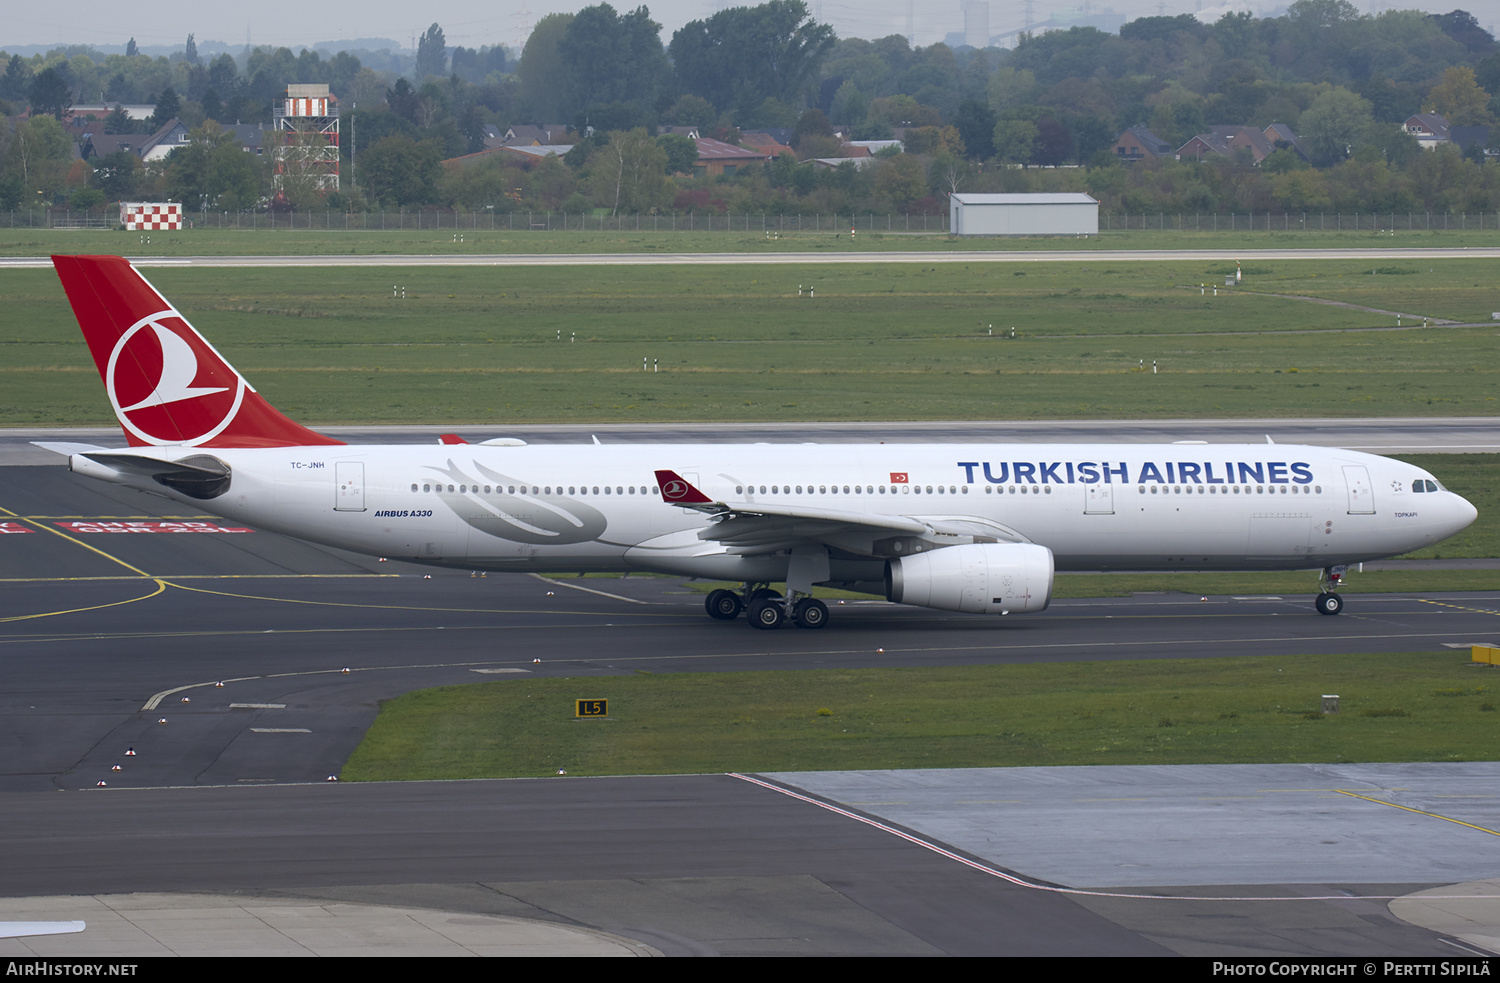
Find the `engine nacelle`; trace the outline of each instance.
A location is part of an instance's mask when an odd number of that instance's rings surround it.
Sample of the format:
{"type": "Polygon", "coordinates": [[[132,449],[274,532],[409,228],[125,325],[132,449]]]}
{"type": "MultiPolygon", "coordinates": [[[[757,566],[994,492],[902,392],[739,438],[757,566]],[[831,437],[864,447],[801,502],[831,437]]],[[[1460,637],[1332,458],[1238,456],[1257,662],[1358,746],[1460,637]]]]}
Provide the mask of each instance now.
{"type": "Polygon", "coordinates": [[[993,614],[1030,613],[1042,611],[1050,605],[1054,568],[1053,554],[1047,547],[1023,543],[957,545],[888,561],[886,568],[886,596],[893,602],[968,613],[993,614]]]}

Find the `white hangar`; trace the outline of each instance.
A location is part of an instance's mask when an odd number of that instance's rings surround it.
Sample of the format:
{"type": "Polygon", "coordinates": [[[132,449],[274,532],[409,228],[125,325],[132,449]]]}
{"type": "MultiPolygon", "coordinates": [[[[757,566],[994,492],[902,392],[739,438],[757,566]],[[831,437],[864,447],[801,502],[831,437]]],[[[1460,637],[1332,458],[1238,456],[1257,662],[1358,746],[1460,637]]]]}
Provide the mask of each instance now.
{"type": "Polygon", "coordinates": [[[998,194],[957,193],[950,196],[950,233],[957,236],[1078,235],[1098,235],[1098,201],[1083,193],[1032,193],[998,194]]]}

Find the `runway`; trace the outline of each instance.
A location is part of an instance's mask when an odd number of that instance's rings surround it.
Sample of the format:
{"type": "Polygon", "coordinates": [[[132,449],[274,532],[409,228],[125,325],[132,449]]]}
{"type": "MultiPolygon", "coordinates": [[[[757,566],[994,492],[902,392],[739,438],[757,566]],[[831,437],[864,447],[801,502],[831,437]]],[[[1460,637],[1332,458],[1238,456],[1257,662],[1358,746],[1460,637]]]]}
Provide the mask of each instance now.
{"type": "MultiPolygon", "coordinates": [[[[1262,419],[848,422],[664,424],[519,424],[367,427],[331,426],[316,429],[350,443],[431,443],[440,431],[460,434],[472,442],[501,436],[522,439],[530,443],[588,443],[595,437],[614,443],[713,443],[717,442],[828,443],[872,442],[951,443],[1165,443],[1188,440],[1216,443],[1275,443],[1338,447],[1378,454],[1438,452],[1443,453],[1488,453],[1500,451],[1500,417],[1404,417],[1400,418],[1266,418],[1262,419]]],[[[0,467],[22,465],[56,466],[57,454],[34,446],[31,441],[95,442],[109,447],[120,443],[118,426],[83,428],[0,428],[0,467]]]]}
{"type": "MultiPolygon", "coordinates": [[[[1249,257],[1259,260],[1446,259],[1492,259],[1500,257],[1500,248],[1284,248],[1139,250],[1086,249],[1082,250],[972,249],[956,242],[950,249],[811,252],[789,248],[787,252],[548,253],[467,254],[458,252],[392,255],[225,256],[170,257],[143,255],[126,257],[140,268],[183,267],[249,268],[319,267],[530,266],[812,265],[891,263],[974,263],[1232,261],[1249,257]]],[[[47,257],[0,258],[0,269],[51,267],[47,257]]]]}
{"type": "MultiPolygon", "coordinates": [[[[636,939],[669,954],[1152,954],[1225,952],[1455,955],[1444,934],[1394,919],[1379,901],[1136,901],[1038,891],[1043,881],[1084,888],[1144,886],[1173,897],[1371,897],[1496,876],[1497,799],[1445,800],[1445,794],[1495,786],[1496,766],[1398,766],[1403,772],[1160,770],[1020,769],[999,774],[899,772],[881,776],[772,776],[769,785],[727,775],[358,785],[329,784],[385,698],[419,687],[486,679],[687,671],[1424,650],[1500,637],[1500,595],[1357,595],[1340,618],[1317,618],[1307,599],[1157,596],[1057,602],[1046,615],[1001,622],[874,602],[837,605],[829,630],[764,633],[704,618],[700,596],[670,577],[553,582],[384,563],[182,513],[176,504],[75,477],[9,433],[0,444],[0,649],[6,683],[0,696],[0,815],[13,857],[0,872],[0,895],[228,892],[427,907],[561,921],[636,939]],[[1091,786],[1158,804],[1108,812],[1116,827],[1105,841],[1085,832],[1099,821],[1076,803],[1091,786]],[[1383,797],[1418,795],[1425,812],[1464,820],[1422,820],[1339,793],[1336,811],[1316,795],[1346,785],[1383,797]],[[1253,877],[1234,864],[1196,863],[1252,829],[1244,850],[1262,861],[1253,877]],[[1260,802],[1227,814],[1208,788],[1260,802]],[[1124,873],[1119,858],[1130,851],[1148,867],[1124,873]],[[1308,799],[1265,789],[1306,787],[1308,799]]],[[[1432,420],[1343,427],[1371,441],[1442,441],[1491,449],[1495,420],[1432,427],[1432,420]]],[[[805,433],[766,428],[769,439],[871,439],[866,427],[805,433]]],[[[587,441],[580,428],[527,428],[525,439],[587,441]]],[[[648,440],[650,432],[617,432],[603,439],[648,440]]],[[[682,427],[665,439],[704,439],[682,427]]]]}

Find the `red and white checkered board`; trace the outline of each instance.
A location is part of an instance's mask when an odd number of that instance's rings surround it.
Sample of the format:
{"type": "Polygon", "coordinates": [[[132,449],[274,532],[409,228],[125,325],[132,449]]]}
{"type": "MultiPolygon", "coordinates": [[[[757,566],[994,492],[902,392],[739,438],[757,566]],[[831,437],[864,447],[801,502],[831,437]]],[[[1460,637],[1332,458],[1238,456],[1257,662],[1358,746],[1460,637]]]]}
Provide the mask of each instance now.
{"type": "Polygon", "coordinates": [[[127,231],[180,230],[182,226],[181,205],[176,203],[133,203],[122,206],[122,223],[127,231]]]}

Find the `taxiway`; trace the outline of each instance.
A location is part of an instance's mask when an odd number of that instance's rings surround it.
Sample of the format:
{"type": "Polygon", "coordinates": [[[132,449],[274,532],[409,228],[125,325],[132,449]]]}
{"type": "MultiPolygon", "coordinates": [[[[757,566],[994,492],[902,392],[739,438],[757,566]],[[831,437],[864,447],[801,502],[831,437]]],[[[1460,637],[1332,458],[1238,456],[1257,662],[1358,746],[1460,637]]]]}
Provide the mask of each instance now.
{"type": "MultiPolygon", "coordinates": [[[[1388,897],[1500,875],[1493,843],[1500,825],[1497,765],[1139,769],[1020,769],[854,775],[680,776],[354,785],[329,783],[386,697],[425,686],[511,676],[989,662],[1224,657],[1255,653],[1435,650],[1500,636],[1500,595],[1359,595],[1339,619],[1316,617],[1306,598],[1153,596],[1057,602],[1046,615],[998,621],[870,602],[839,605],[829,630],[762,633],[704,618],[699,594],[671,577],[576,581],[466,574],[381,562],[258,532],[170,532],[212,520],[156,498],[77,478],[11,433],[0,447],[0,655],[7,683],[0,695],[0,813],[10,858],[0,874],[0,896],[234,893],[536,918],[631,938],[666,953],[901,954],[1463,954],[1484,934],[1420,926],[1390,914],[1388,897]]],[[[1362,440],[1492,446],[1495,421],[1440,430],[1410,421],[1353,435],[1362,440]]],[[[772,427],[736,439],[870,439],[866,427],[796,433],[772,427]]],[[[531,430],[526,439],[587,441],[587,429],[531,430]]]]}

